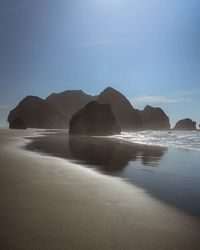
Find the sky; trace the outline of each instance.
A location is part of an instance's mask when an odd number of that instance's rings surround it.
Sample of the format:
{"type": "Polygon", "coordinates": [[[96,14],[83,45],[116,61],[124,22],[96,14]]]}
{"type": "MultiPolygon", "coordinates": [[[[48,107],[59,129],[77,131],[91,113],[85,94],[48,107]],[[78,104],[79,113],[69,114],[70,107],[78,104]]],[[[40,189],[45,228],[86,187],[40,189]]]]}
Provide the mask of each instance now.
{"type": "Polygon", "coordinates": [[[200,0],[194,0],[0,0],[0,126],[7,126],[6,118],[9,112],[23,98],[28,95],[36,95],[44,98],[54,92],[59,92],[69,89],[81,89],[89,94],[96,95],[108,86],[114,87],[126,96],[132,103],[135,108],[143,109],[146,104],[162,107],[170,118],[172,126],[177,120],[189,117],[200,123],[200,0]]]}

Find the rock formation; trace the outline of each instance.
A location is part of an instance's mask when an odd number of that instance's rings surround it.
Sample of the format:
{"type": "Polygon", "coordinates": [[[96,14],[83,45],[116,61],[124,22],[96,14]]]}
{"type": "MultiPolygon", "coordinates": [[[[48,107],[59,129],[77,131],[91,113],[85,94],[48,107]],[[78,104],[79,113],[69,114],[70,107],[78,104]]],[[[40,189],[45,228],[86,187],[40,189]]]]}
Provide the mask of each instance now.
{"type": "Polygon", "coordinates": [[[38,97],[34,96],[28,96],[22,100],[15,109],[13,109],[10,113],[8,117],[8,121],[10,125],[10,127],[14,128],[19,126],[20,120],[23,121],[27,128],[48,128],[52,129],[59,128],[66,128],[66,119],[65,115],[58,110],[53,106],[44,100],[38,97]]]}
{"type": "Polygon", "coordinates": [[[121,128],[121,129],[125,131],[142,130],[142,121],[140,113],[135,110],[132,106],[128,99],[119,92],[116,90],[110,87],[108,87],[100,94],[97,100],[100,103],[106,104],[110,104],[112,110],[116,118],[117,122],[121,128]]]}
{"type": "MultiPolygon", "coordinates": [[[[28,96],[21,101],[16,108],[11,111],[8,117],[8,120],[10,128],[47,128],[51,129],[62,128],[69,128],[70,119],[73,126],[74,117],[78,117],[77,116],[77,111],[79,115],[86,111],[85,110],[84,106],[91,102],[94,103],[90,106],[94,109],[109,113],[105,107],[98,106],[96,102],[100,104],[106,104],[110,105],[112,114],[116,120],[115,123],[124,131],[153,130],[170,130],[169,118],[161,108],[152,107],[148,105],[141,111],[134,108],[126,97],[116,90],[108,86],[99,96],[92,96],[87,94],[80,90],[69,90],[59,93],[50,95],[44,100],[38,97],[32,96],[28,96]],[[75,112],[76,116],[73,116],[75,112]],[[72,115],[73,117],[71,121],[72,115]]],[[[174,130],[196,130],[196,123],[190,119],[186,119],[178,122],[174,128],[174,130]]],[[[98,128],[94,121],[94,131],[98,134],[107,134],[106,129],[110,126],[106,123],[105,131],[98,128]]],[[[98,117],[94,116],[99,122],[98,126],[102,125],[102,129],[104,126],[104,118],[100,116],[98,117]]],[[[114,133],[120,130],[115,129],[112,123],[114,133]]],[[[83,133],[90,134],[89,130],[83,133]]],[[[86,126],[87,121],[84,119],[85,125],[86,126]]],[[[77,129],[81,131],[81,127],[77,129]]],[[[95,132],[91,131],[91,135],[95,132]]],[[[80,124],[82,124],[81,120],[80,124]]]]}
{"type": "Polygon", "coordinates": [[[95,101],[92,101],[73,115],[70,121],[70,125],[69,134],[78,135],[106,135],[119,134],[121,131],[118,125],[117,124],[115,117],[111,109],[110,105],[106,104],[100,104],[95,101]]]}
{"type": "Polygon", "coordinates": [[[147,105],[144,109],[144,110],[140,112],[142,117],[143,126],[144,130],[170,130],[170,127],[169,118],[161,108],[155,107],[157,108],[147,105]]]}
{"type": "Polygon", "coordinates": [[[13,129],[27,129],[25,122],[24,123],[23,119],[19,118],[16,118],[12,120],[11,121],[9,125],[10,128],[13,129]]]}
{"type": "Polygon", "coordinates": [[[97,97],[95,96],[88,95],[81,90],[68,90],[60,93],[56,93],[49,95],[45,100],[55,106],[68,117],[67,122],[67,127],[73,114],[85,106],[89,102],[97,99],[97,97]]]}
{"type": "Polygon", "coordinates": [[[196,130],[196,122],[191,120],[190,118],[188,118],[178,121],[173,129],[174,130],[190,130],[188,131],[196,130]]]}

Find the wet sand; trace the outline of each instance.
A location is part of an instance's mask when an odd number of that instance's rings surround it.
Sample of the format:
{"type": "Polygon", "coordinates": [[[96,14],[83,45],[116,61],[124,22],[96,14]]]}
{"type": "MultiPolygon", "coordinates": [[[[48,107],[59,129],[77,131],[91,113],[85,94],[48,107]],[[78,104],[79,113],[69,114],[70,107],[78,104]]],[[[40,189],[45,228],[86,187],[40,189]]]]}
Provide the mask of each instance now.
{"type": "Polygon", "coordinates": [[[0,217],[0,249],[27,249],[58,250],[69,249],[84,249],[88,250],[101,249],[132,249],[200,249],[200,223],[198,219],[164,204],[148,195],[144,190],[129,184],[117,177],[108,176],[59,158],[42,155],[37,152],[29,152],[21,147],[28,141],[21,137],[28,136],[36,136],[36,131],[20,131],[0,129],[0,198],[1,202],[0,217]]]}

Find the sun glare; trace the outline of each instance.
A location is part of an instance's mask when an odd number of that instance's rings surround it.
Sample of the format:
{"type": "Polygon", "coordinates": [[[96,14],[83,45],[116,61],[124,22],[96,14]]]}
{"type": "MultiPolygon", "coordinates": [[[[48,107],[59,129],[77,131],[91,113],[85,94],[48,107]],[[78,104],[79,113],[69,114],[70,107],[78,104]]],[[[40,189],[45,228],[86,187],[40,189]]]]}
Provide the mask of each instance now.
{"type": "Polygon", "coordinates": [[[123,2],[122,0],[96,0],[94,1],[96,5],[107,8],[115,8],[120,6],[123,2]]]}

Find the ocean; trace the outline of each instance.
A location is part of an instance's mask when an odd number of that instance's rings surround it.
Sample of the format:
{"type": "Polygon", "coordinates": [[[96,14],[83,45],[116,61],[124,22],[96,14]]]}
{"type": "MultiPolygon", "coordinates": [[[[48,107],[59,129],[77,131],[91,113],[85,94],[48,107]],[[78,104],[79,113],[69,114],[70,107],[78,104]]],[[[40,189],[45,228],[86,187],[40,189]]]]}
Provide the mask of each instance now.
{"type": "Polygon", "coordinates": [[[200,131],[172,131],[168,132],[162,131],[143,131],[141,132],[122,132],[121,135],[111,136],[114,138],[120,139],[121,140],[128,141],[133,143],[137,143],[147,145],[152,145],[165,147],[170,148],[190,149],[193,150],[200,150],[200,131]]]}

